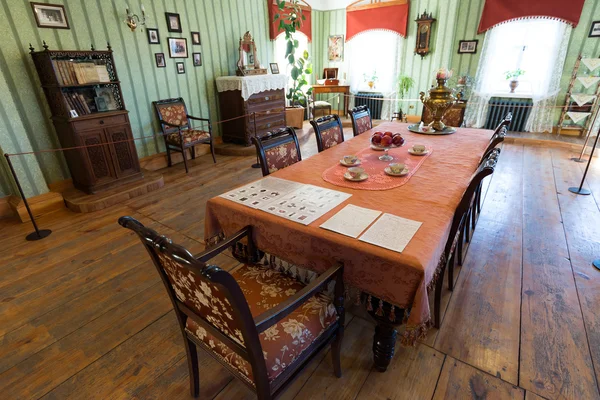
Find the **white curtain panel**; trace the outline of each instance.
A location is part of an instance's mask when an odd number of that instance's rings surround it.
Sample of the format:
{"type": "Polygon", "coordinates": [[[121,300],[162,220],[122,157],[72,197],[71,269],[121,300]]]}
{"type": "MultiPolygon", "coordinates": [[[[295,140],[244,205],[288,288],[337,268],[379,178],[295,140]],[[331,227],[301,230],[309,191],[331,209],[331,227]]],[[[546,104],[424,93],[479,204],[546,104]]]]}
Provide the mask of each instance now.
{"type": "Polygon", "coordinates": [[[483,128],[487,117],[490,98],[501,93],[508,98],[508,82],[505,78],[505,71],[521,69],[526,73],[520,78],[517,93],[530,95],[534,104],[526,124],[526,130],[536,132],[551,131],[555,105],[565,60],[571,29],[569,25],[561,21],[541,18],[528,18],[509,22],[496,26],[486,33],[475,81],[474,89],[470,97],[465,114],[465,125],[473,127],[483,128]]]}
{"type": "MultiPolygon", "coordinates": [[[[396,97],[397,78],[400,72],[401,37],[395,33],[383,30],[370,30],[354,36],[346,45],[346,55],[348,62],[348,82],[350,86],[351,93],[356,93],[360,91],[370,91],[364,76],[371,76],[375,71],[378,79],[372,92],[383,93],[384,98],[388,99],[396,97]]],[[[382,107],[381,119],[389,119],[399,106],[396,101],[384,100],[382,107]]],[[[352,100],[351,107],[355,104],[352,100]]]]}

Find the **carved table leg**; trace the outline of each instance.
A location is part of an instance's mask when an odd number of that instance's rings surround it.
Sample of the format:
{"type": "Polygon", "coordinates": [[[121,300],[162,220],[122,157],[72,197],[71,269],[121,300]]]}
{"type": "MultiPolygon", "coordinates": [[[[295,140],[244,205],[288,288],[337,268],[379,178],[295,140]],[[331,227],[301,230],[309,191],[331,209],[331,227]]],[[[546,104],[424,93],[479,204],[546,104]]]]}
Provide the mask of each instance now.
{"type": "Polygon", "coordinates": [[[405,310],[394,307],[390,304],[372,296],[367,296],[366,299],[369,314],[377,323],[373,340],[374,367],[380,372],[385,372],[389,365],[394,354],[397,335],[396,327],[401,324],[404,318],[404,314],[405,310]]]}

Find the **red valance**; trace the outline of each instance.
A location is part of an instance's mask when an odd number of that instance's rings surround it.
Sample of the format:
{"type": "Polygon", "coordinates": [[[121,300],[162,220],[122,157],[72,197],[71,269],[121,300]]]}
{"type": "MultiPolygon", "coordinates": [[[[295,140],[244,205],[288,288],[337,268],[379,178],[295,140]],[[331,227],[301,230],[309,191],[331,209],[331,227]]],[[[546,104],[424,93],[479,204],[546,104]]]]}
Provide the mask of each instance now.
{"type": "Polygon", "coordinates": [[[579,21],[585,0],[570,0],[566,2],[563,0],[485,0],[485,3],[479,25],[478,33],[482,33],[499,24],[510,20],[531,17],[545,17],[559,19],[576,27],[579,21]]]}
{"type": "Polygon", "coordinates": [[[347,21],[346,32],[346,39],[347,41],[359,33],[370,30],[381,29],[395,32],[401,36],[406,37],[409,8],[408,0],[395,0],[395,1],[375,3],[370,5],[360,6],[353,4],[347,8],[346,17],[347,21]]]}
{"type": "MultiPolygon", "coordinates": [[[[274,22],[274,18],[276,14],[288,13],[286,9],[283,10],[283,12],[279,9],[276,0],[267,0],[269,9],[270,29],[270,39],[275,40],[277,36],[285,31],[279,29],[279,19],[274,22]]],[[[313,41],[312,40],[312,32],[311,11],[311,7],[307,5],[300,5],[305,19],[301,21],[301,28],[296,30],[303,33],[307,36],[309,42],[313,41]]],[[[287,8],[287,2],[286,5],[287,8]]]]}

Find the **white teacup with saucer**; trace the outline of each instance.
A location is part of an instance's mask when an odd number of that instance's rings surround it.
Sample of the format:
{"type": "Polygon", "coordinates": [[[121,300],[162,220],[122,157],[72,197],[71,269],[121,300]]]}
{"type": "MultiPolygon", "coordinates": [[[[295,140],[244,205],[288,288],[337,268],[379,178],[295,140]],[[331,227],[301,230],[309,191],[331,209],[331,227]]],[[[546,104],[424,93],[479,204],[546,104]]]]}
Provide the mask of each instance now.
{"type": "Polygon", "coordinates": [[[410,148],[409,147],[408,152],[413,155],[419,155],[419,156],[428,154],[429,151],[427,149],[425,145],[417,144],[416,144],[410,148]]]}
{"type": "Polygon", "coordinates": [[[404,176],[408,174],[409,170],[404,163],[393,163],[384,169],[385,173],[392,176],[404,176]]]}
{"type": "Polygon", "coordinates": [[[344,178],[351,181],[359,182],[368,179],[368,175],[363,168],[357,167],[350,167],[352,168],[348,168],[348,169],[344,175],[344,178]]]}
{"type": "Polygon", "coordinates": [[[347,167],[352,167],[360,165],[361,163],[360,159],[355,155],[346,155],[340,160],[340,164],[347,167]]]}

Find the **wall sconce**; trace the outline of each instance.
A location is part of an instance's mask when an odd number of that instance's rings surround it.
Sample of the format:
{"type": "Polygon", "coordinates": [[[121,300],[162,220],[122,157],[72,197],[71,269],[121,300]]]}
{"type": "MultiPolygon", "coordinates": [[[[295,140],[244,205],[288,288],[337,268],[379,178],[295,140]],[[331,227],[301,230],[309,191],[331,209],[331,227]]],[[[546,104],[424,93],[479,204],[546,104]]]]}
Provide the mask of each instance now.
{"type": "Polygon", "coordinates": [[[142,3],[141,8],[142,16],[141,20],[138,15],[131,12],[130,11],[129,6],[126,4],[127,19],[124,21],[131,30],[133,32],[134,32],[138,25],[145,25],[146,23],[146,18],[145,9],[142,3]]]}

